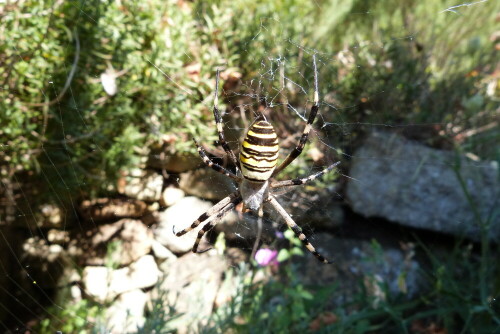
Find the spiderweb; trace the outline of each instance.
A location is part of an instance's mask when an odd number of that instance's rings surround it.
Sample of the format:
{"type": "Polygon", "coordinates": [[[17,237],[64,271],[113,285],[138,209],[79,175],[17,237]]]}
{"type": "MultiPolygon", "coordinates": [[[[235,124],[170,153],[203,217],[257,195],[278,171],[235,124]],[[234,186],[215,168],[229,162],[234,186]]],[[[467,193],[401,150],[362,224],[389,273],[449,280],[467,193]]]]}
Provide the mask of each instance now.
{"type": "MultiPolygon", "coordinates": [[[[52,314],[63,324],[67,318],[83,322],[87,330],[98,332],[100,324],[87,315],[108,307],[104,303],[83,313],[64,302],[80,286],[67,267],[82,268],[75,258],[58,256],[71,246],[71,236],[99,223],[81,221],[80,201],[116,193],[119,174],[144,165],[151,146],[168,143],[167,154],[195,151],[189,136],[195,136],[211,154],[224,157],[218,145],[212,113],[215,68],[220,68],[223,85],[218,94],[229,144],[236,152],[240,138],[258,113],[263,113],[276,128],[282,149],[288,152],[297,143],[310,110],[314,85],[313,54],[317,60],[321,106],[304,153],[284,172],[283,178],[307,176],[341,160],[340,168],[317,183],[279,194],[279,200],[305,230],[314,244],[316,232],[314,217],[324,221],[339,219],[338,208],[348,205],[342,189],[349,180],[348,165],[366,134],[378,130],[388,130],[441,149],[458,148],[476,159],[498,159],[498,85],[498,65],[492,64],[500,42],[497,23],[500,9],[495,0],[460,3],[437,1],[424,5],[389,3],[383,6],[367,1],[316,1],[306,4],[296,0],[270,5],[238,1],[231,5],[224,1],[211,4],[152,1],[146,4],[117,1],[103,4],[98,1],[51,1],[44,3],[0,0],[0,16],[5,24],[0,29],[1,98],[0,161],[0,329],[6,332],[59,331],[55,323],[40,324],[52,314]]],[[[284,226],[278,217],[266,215],[265,228],[272,234],[284,226]]],[[[341,234],[355,236],[354,228],[333,225],[317,229],[334,229],[341,234]]],[[[249,252],[254,244],[236,232],[239,246],[249,252]]],[[[239,231],[248,230],[253,218],[248,216],[237,223],[239,231]]],[[[177,185],[178,174],[167,172],[167,182],[177,185]]],[[[216,178],[206,176],[206,183],[218,182],[216,178]]],[[[390,157],[375,157],[391,164],[390,157]]],[[[268,235],[263,242],[273,243],[268,235]]]]}

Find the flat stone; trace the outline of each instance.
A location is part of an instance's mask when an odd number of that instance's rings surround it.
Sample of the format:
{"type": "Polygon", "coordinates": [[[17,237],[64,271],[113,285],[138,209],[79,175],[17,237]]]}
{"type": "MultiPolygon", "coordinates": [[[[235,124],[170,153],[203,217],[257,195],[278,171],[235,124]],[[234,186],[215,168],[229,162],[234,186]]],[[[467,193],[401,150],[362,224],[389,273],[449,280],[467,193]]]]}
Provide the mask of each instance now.
{"type": "Polygon", "coordinates": [[[86,265],[104,265],[107,263],[112,263],[117,266],[122,266],[130,264],[151,251],[153,239],[153,232],[139,220],[129,219],[123,219],[115,223],[100,225],[93,229],[84,232],[82,237],[78,237],[71,243],[76,245],[70,248],[78,250],[78,254],[73,254],[83,258],[86,265]]]}
{"type": "Polygon", "coordinates": [[[57,229],[51,229],[47,231],[47,239],[50,243],[63,245],[68,243],[70,240],[70,236],[68,231],[65,231],[57,229]]]}
{"type": "Polygon", "coordinates": [[[31,208],[29,212],[33,212],[33,219],[26,220],[31,224],[31,222],[35,222],[38,228],[64,228],[63,224],[67,217],[66,213],[59,207],[53,204],[47,203],[39,205],[36,209],[31,208]]]}
{"type": "Polygon", "coordinates": [[[169,207],[173,205],[183,198],[184,196],[185,198],[185,192],[181,189],[174,187],[167,187],[162,193],[162,195],[160,199],[160,204],[165,207],[169,207]]]}
{"type": "Polygon", "coordinates": [[[139,177],[132,175],[125,176],[121,182],[123,185],[119,187],[119,191],[125,195],[132,198],[144,201],[158,201],[161,196],[163,184],[163,176],[153,171],[145,171],[144,175],[139,176],[139,177]]]}
{"type": "Polygon", "coordinates": [[[159,242],[155,240],[153,240],[152,245],[152,249],[156,259],[161,260],[171,259],[175,259],[177,258],[169,249],[164,246],[159,242]]]}
{"type": "Polygon", "coordinates": [[[213,252],[206,252],[208,253],[198,254],[189,253],[175,261],[171,262],[166,262],[160,265],[162,272],[166,273],[163,281],[158,288],[153,289],[152,294],[153,298],[159,295],[164,295],[168,305],[175,305],[175,311],[182,315],[168,323],[175,328],[178,334],[189,333],[194,329],[199,328],[207,323],[208,318],[212,313],[217,294],[220,288],[224,272],[228,269],[227,262],[224,257],[213,252]]]}
{"type": "Polygon", "coordinates": [[[144,215],[147,211],[147,206],[145,202],[133,199],[107,198],[99,198],[101,199],[90,200],[86,200],[81,203],[78,210],[81,216],[85,221],[98,222],[109,221],[124,218],[138,218],[144,215]]]}
{"type": "Polygon", "coordinates": [[[152,255],[146,255],[141,258],[127,267],[114,270],[110,268],[102,266],[88,266],[83,269],[82,280],[86,293],[95,300],[99,302],[104,302],[112,300],[117,296],[125,292],[137,289],[141,289],[150,287],[154,285],[158,282],[160,276],[160,272],[152,255]]]}
{"type": "Polygon", "coordinates": [[[353,210],[366,217],[380,217],[403,225],[450,234],[475,240],[480,240],[480,224],[489,224],[488,236],[497,243],[500,236],[500,185],[498,165],[494,162],[475,162],[455,152],[433,149],[406,139],[396,134],[381,132],[375,132],[370,134],[363,144],[353,155],[346,195],[353,210]]]}
{"type": "Polygon", "coordinates": [[[146,293],[138,289],[127,291],[120,295],[106,311],[107,327],[110,331],[111,334],[132,333],[136,333],[138,328],[142,327],[145,322],[144,312],[146,304],[148,298],[146,293]]]}
{"type": "Polygon", "coordinates": [[[188,196],[182,199],[177,203],[158,215],[158,223],[157,227],[154,231],[155,239],[174,253],[183,253],[188,252],[192,248],[196,238],[197,230],[202,227],[202,223],[199,228],[191,231],[181,237],[174,236],[173,229],[175,225],[175,231],[179,231],[189,226],[203,213],[214,205],[210,202],[201,200],[195,197],[188,196]]]}
{"type": "Polygon", "coordinates": [[[109,277],[111,269],[103,266],[90,266],[84,268],[82,276],[82,282],[85,288],[85,292],[94,299],[98,301],[103,302],[108,299],[112,299],[113,295],[108,297],[109,291],[109,277]]]}

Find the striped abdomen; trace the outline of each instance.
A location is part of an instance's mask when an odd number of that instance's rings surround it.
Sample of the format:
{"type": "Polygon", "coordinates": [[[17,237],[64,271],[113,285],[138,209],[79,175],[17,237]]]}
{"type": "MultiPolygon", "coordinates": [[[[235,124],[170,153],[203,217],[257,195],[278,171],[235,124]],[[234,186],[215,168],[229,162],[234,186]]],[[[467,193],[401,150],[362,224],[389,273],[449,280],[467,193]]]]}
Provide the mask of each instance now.
{"type": "Polygon", "coordinates": [[[279,147],[278,144],[278,139],[273,127],[268,121],[260,120],[254,123],[249,129],[241,146],[240,155],[240,161],[242,173],[245,178],[251,181],[258,182],[264,182],[270,178],[275,168],[277,163],[279,147]]]}

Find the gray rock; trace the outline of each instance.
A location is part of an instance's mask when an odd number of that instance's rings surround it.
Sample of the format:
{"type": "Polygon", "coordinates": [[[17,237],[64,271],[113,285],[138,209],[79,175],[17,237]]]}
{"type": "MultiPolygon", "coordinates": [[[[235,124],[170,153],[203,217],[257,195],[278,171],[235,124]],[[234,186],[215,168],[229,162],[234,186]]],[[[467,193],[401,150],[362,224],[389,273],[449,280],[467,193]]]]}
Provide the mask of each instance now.
{"type": "Polygon", "coordinates": [[[138,289],[135,289],[121,294],[106,311],[107,327],[111,334],[132,333],[137,333],[138,328],[142,327],[145,321],[144,312],[146,303],[148,298],[146,293],[138,289]]]}
{"type": "Polygon", "coordinates": [[[153,240],[152,244],[152,248],[155,258],[158,260],[176,259],[177,257],[170,250],[165,247],[159,242],[155,240],[153,240]]]}
{"type": "Polygon", "coordinates": [[[104,302],[112,300],[117,296],[125,292],[137,289],[147,288],[155,285],[158,281],[160,276],[160,272],[152,255],[146,255],[141,258],[127,267],[114,270],[112,268],[101,266],[88,266],[83,269],[82,280],[86,293],[95,300],[99,302],[104,302]]]}
{"type": "Polygon", "coordinates": [[[392,296],[400,294],[405,295],[409,298],[416,296],[424,286],[424,280],[421,274],[421,267],[414,257],[415,253],[413,244],[403,244],[404,247],[397,248],[363,240],[337,238],[325,233],[317,233],[310,238],[311,242],[321,254],[334,263],[330,265],[325,265],[317,260],[304,248],[305,257],[296,258],[301,267],[299,271],[301,281],[305,284],[324,286],[335,282],[339,284],[338,291],[342,291],[342,294],[333,296],[333,304],[340,305],[348,301],[360,290],[359,282],[363,282],[367,293],[380,301],[385,299],[387,291],[383,291],[382,286],[386,286],[392,296]]]}
{"type": "Polygon", "coordinates": [[[116,296],[108,296],[109,292],[109,278],[111,269],[103,266],[90,266],[84,268],[82,276],[82,282],[85,288],[84,289],[87,295],[96,300],[100,302],[103,302],[109,299],[110,300],[116,296]]]}
{"type": "Polygon", "coordinates": [[[186,227],[190,226],[199,216],[214,205],[210,202],[201,200],[195,197],[184,197],[174,205],[158,215],[158,225],[154,232],[156,240],[173,252],[178,253],[182,253],[187,252],[191,249],[196,238],[197,230],[204,224],[201,224],[199,228],[191,231],[181,237],[174,236],[173,229],[175,225],[175,230],[179,231],[186,227]]]}
{"type": "Polygon", "coordinates": [[[354,153],[346,195],[354,211],[368,217],[380,217],[408,226],[462,236],[476,240],[480,239],[480,224],[490,223],[489,237],[496,241],[500,236],[500,193],[498,165],[491,162],[475,162],[453,152],[432,149],[394,134],[379,132],[375,132],[370,135],[359,149],[354,153]],[[462,187],[458,174],[463,181],[467,191],[462,187]]]}
{"type": "Polygon", "coordinates": [[[78,209],[80,215],[85,221],[98,222],[120,219],[121,218],[138,218],[144,215],[147,210],[147,206],[145,202],[138,200],[130,199],[123,199],[99,198],[101,199],[87,200],[82,202],[78,209]]]}
{"type": "Polygon", "coordinates": [[[129,197],[144,201],[158,201],[161,196],[163,184],[163,176],[151,171],[136,170],[129,173],[130,174],[121,180],[122,185],[118,187],[119,192],[129,197]]]}
{"type": "Polygon", "coordinates": [[[70,245],[70,249],[74,255],[82,257],[87,265],[105,265],[107,262],[117,266],[127,265],[152,251],[151,250],[153,239],[152,231],[139,220],[127,219],[123,219],[115,223],[102,225],[91,230],[84,232],[82,236],[74,239],[70,245]]]}
{"type": "MultiPolygon", "coordinates": [[[[47,240],[36,235],[25,240],[21,246],[22,248],[21,254],[19,260],[25,268],[29,268],[30,277],[36,277],[36,280],[42,283],[45,288],[53,287],[57,287],[61,277],[66,267],[71,267],[72,261],[69,255],[61,245],[57,244],[49,244],[47,240]]],[[[33,284],[34,279],[30,279],[28,282],[33,284]]]]}
{"type": "Polygon", "coordinates": [[[41,206],[40,207],[40,213],[43,215],[44,219],[42,219],[42,224],[41,226],[45,227],[49,226],[56,227],[61,227],[65,217],[64,216],[62,211],[60,207],[50,204],[46,204],[41,206]]]}
{"type": "Polygon", "coordinates": [[[166,295],[167,305],[173,305],[176,311],[182,315],[168,323],[175,328],[179,334],[186,333],[197,332],[197,329],[205,325],[213,310],[215,301],[222,282],[223,274],[228,268],[227,262],[224,256],[219,255],[211,251],[203,254],[197,254],[189,253],[175,261],[171,262],[165,262],[160,265],[162,272],[166,273],[163,281],[158,288],[153,289],[152,294],[152,299],[159,295],[166,295]]]}
{"type": "Polygon", "coordinates": [[[70,241],[70,235],[68,231],[65,231],[57,229],[50,229],[49,231],[48,229],[46,236],[48,241],[53,244],[65,245],[66,244],[70,241]]]}
{"type": "Polygon", "coordinates": [[[185,192],[181,189],[173,187],[169,187],[165,188],[160,199],[160,203],[162,206],[169,207],[175,204],[176,203],[185,196],[185,192]]]}
{"type": "Polygon", "coordinates": [[[28,219],[27,221],[30,225],[35,221],[37,228],[63,228],[68,218],[66,212],[59,207],[53,204],[48,203],[42,204],[33,209],[31,207],[28,211],[33,213],[33,219],[28,219]]]}

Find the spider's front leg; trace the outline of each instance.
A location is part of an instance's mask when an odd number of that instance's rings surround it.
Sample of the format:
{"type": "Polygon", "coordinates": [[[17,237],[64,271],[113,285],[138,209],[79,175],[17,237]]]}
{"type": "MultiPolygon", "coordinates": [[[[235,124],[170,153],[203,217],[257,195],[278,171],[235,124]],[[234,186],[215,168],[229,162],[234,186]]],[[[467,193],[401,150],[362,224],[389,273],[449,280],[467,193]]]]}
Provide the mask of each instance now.
{"type": "Polygon", "coordinates": [[[220,72],[217,68],[216,75],[216,83],[214,95],[214,101],[213,112],[216,123],[217,130],[219,138],[219,141],[224,150],[228,155],[230,159],[236,167],[237,170],[239,170],[239,162],[234,153],[230,148],[225,138],[223,127],[223,121],[222,117],[218,108],[218,91],[220,72]]]}
{"type": "Polygon", "coordinates": [[[272,175],[272,178],[276,176],[301,154],[304,148],[306,143],[314,121],[316,117],[319,110],[319,98],[318,81],[318,77],[316,61],[316,57],[314,54],[313,58],[314,76],[314,96],[313,105],[310,112],[309,117],[298,144],[288,156],[277,166],[272,175]]]}
{"type": "Polygon", "coordinates": [[[316,250],[308,240],[302,231],[302,229],[295,223],[291,217],[286,211],[271,194],[268,199],[270,203],[274,208],[283,218],[288,226],[295,234],[301,241],[308,250],[320,261],[326,264],[330,264],[332,263],[316,251],[316,250]]]}
{"type": "Polygon", "coordinates": [[[212,161],[208,156],[206,152],[200,144],[193,137],[193,140],[197,148],[198,153],[202,160],[207,166],[211,168],[217,172],[222,174],[232,179],[237,182],[241,182],[241,178],[237,176],[233,173],[225,168],[212,161]]]}

